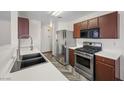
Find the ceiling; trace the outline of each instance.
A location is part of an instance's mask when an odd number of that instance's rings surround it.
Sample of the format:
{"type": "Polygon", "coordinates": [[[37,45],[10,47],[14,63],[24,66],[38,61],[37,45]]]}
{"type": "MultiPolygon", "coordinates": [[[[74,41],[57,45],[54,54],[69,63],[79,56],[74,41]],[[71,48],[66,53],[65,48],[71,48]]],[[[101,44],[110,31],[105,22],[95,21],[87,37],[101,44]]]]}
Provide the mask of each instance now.
{"type": "MultiPolygon", "coordinates": [[[[49,22],[50,20],[63,21],[71,21],[81,17],[89,14],[94,12],[96,11],[64,11],[57,17],[53,16],[50,16],[52,15],[48,13],[51,11],[20,11],[18,12],[19,16],[31,18],[29,19],[40,20],[43,22],[49,22]],[[63,17],[61,18],[57,18],[59,17],[63,17]]],[[[10,20],[10,11],[0,11],[0,20],[10,20]]]]}
{"type": "Polygon", "coordinates": [[[62,21],[71,21],[81,17],[89,14],[94,12],[96,11],[64,11],[57,17],[53,16],[52,16],[48,13],[51,11],[19,11],[19,16],[28,17],[32,19],[44,21],[52,19],[62,21]],[[61,18],[57,18],[59,17],[63,17],[61,18]]]}
{"type": "Polygon", "coordinates": [[[62,19],[60,20],[65,21],[71,21],[81,17],[89,14],[95,11],[64,11],[66,12],[62,12],[60,15],[61,18],[62,16],[62,19]]]}

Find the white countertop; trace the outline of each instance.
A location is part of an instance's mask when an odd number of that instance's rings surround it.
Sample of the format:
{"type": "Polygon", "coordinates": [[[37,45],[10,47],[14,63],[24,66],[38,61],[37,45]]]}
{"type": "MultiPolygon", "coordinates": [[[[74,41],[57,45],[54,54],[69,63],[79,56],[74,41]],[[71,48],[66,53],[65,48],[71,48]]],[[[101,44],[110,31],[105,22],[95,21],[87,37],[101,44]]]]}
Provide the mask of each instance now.
{"type": "Polygon", "coordinates": [[[47,62],[48,63],[45,63],[37,65],[27,68],[23,70],[22,70],[12,73],[9,74],[5,77],[9,79],[7,80],[13,80],[17,81],[15,80],[22,81],[66,81],[68,80],[61,72],[57,70],[58,69],[54,67],[51,63],[47,62]]]}
{"type": "Polygon", "coordinates": [[[73,47],[69,47],[70,49],[74,49],[82,47],[83,46],[77,46],[73,47]]]}
{"type": "Polygon", "coordinates": [[[15,54],[15,50],[14,47],[13,47],[10,45],[3,45],[5,46],[1,46],[0,49],[0,77],[3,75],[10,65],[11,63],[12,65],[12,62],[16,59],[14,58],[15,54]]]}
{"type": "Polygon", "coordinates": [[[94,54],[96,55],[108,58],[115,60],[116,60],[121,56],[121,52],[112,50],[105,50],[101,51],[94,54]]]}
{"type": "Polygon", "coordinates": [[[41,64],[43,63],[33,66],[29,67],[19,71],[12,73],[10,73],[10,71],[12,68],[14,64],[13,60],[11,59],[7,62],[3,62],[7,64],[6,65],[5,67],[3,64],[4,68],[6,68],[6,72],[5,70],[3,76],[0,77],[1,80],[13,80],[17,81],[15,80],[30,81],[40,81],[38,80],[43,81],[67,81],[68,79],[54,66],[41,52],[35,48],[34,48],[32,52],[29,48],[24,48],[22,49],[21,50],[21,55],[36,53],[41,53],[41,54],[48,62],[41,64]]]}

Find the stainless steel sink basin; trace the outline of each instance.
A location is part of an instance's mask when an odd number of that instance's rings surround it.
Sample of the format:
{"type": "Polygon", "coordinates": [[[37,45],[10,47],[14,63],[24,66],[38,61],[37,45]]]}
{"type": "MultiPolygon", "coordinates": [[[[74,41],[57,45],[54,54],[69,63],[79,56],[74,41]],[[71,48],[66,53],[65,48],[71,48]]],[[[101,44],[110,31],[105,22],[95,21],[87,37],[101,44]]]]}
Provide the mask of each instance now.
{"type": "Polygon", "coordinates": [[[22,55],[22,58],[21,63],[15,62],[15,63],[11,71],[11,73],[17,71],[21,70],[22,69],[27,68],[31,66],[33,66],[39,64],[47,62],[46,61],[41,55],[40,53],[36,53],[32,54],[22,55]]]}
{"type": "Polygon", "coordinates": [[[27,67],[31,66],[42,63],[46,62],[46,60],[42,57],[40,53],[36,53],[34,54],[23,55],[22,57],[21,68],[21,69],[27,67]]]}
{"type": "Polygon", "coordinates": [[[33,58],[42,57],[40,53],[36,53],[32,54],[22,55],[22,60],[32,59],[33,58]]]}

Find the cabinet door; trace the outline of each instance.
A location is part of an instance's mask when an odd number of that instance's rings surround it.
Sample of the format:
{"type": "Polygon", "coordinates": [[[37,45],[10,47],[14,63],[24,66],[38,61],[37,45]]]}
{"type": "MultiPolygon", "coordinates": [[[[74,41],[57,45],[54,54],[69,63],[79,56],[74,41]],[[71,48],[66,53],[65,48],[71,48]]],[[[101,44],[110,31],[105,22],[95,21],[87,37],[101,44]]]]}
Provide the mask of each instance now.
{"type": "Polygon", "coordinates": [[[73,37],[76,38],[80,38],[80,23],[76,23],[75,25],[74,23],[74,28],[73,37]]]}
{"type": "Polygon", "coordinates": [[[72,66],[74,66],[75,61],[74,56],[74,50],[73,49],[69,49],[69,64],[72,66]]]}
{"type": "Polygon", "coordinates": [[[82,22],[81,23],[81,27],[80,28],[81,30],[88,29],[88,21],[84,21],[82,22]]]}
{"type": "Polygon", "coordinates": [[[99,17],[99,21],[100,33],[100,37],[103,38],[117,38],[118,34],[117,31],[118,33],[117,28],[117,14],[118,16],[117,12],[115,12],[110,14],[109,14],[99,17]]]}
{"type": "Polygon", "coordinates": [[[96,76],[96,80],[101,81],[111,81],[115,80],[115,73],[114,66],[113,66],[106,64],[102,63],[104,62],[96,61],[96,72],[95,70],[96,76]]]}
{"type": "Polygon", "coordinates": [[[95,28],[99,27],[98,26],[98,18],[94,18],[89,20],[88,21],[88,29],[95,28]]]}
{"type": "Polygon", "coordinates": [[[18,20],[18,37],[21,38],[29,38],[29,20],[27,18],[23,18],[19,17],[18,20]]]}

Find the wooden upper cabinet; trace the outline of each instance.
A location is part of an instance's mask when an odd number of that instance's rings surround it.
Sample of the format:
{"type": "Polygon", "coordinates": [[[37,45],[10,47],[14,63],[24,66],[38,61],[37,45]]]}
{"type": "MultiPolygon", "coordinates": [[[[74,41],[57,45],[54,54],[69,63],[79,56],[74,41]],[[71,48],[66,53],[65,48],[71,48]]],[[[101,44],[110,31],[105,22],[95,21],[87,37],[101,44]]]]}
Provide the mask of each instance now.
{"type": "Polygon", "coordinates": [[[18,38],[22,38],[21,39],[25,38],[29,38],[29,20],[26,18],[24,18],[18,17],[18,38]]]}
{"type": "Polygon", "coordinates": [[[81,25],[80,29],[82,30],[87,29],[88,29],[88,21],[84,21],[80,23],[81,25]]]}
{"type": "Polygon", "coordinates": [[[117,38],[118,36],[118,28],[117,27],[118,23],[118,19],[117,21],[118,17],[118,13],[117,12],[113,12],[115,13],[112,13],[102,16],[99,17],[99,21],[100,33],[100,38],[117,38]]]}
{"type": "Polygon", "coordinates": [[[95,18],[90,19],[85,21],[74,24],[74,37],[76,38],[80,38],[80,30],[90,29],[95,28],[99,28],[100,30],[100,38],[103,39],[101,38],[106,39],[111,39],[118,38],[118,12],[114,12],[109,14],[108,14],[95,18]]]}
{"type": "Polygon", "coordinates": [[[80,38],[80,27],[81,23],[76,23],[74,24],[74,28],[73,37],[76,38],[80,38]]]}
{"type": "Polygon", "coordinates": [[[98,28],[99,27],[98,22],[98,18],[95,18],[88,20],[88,29],[94,28],[98,28]]]}

